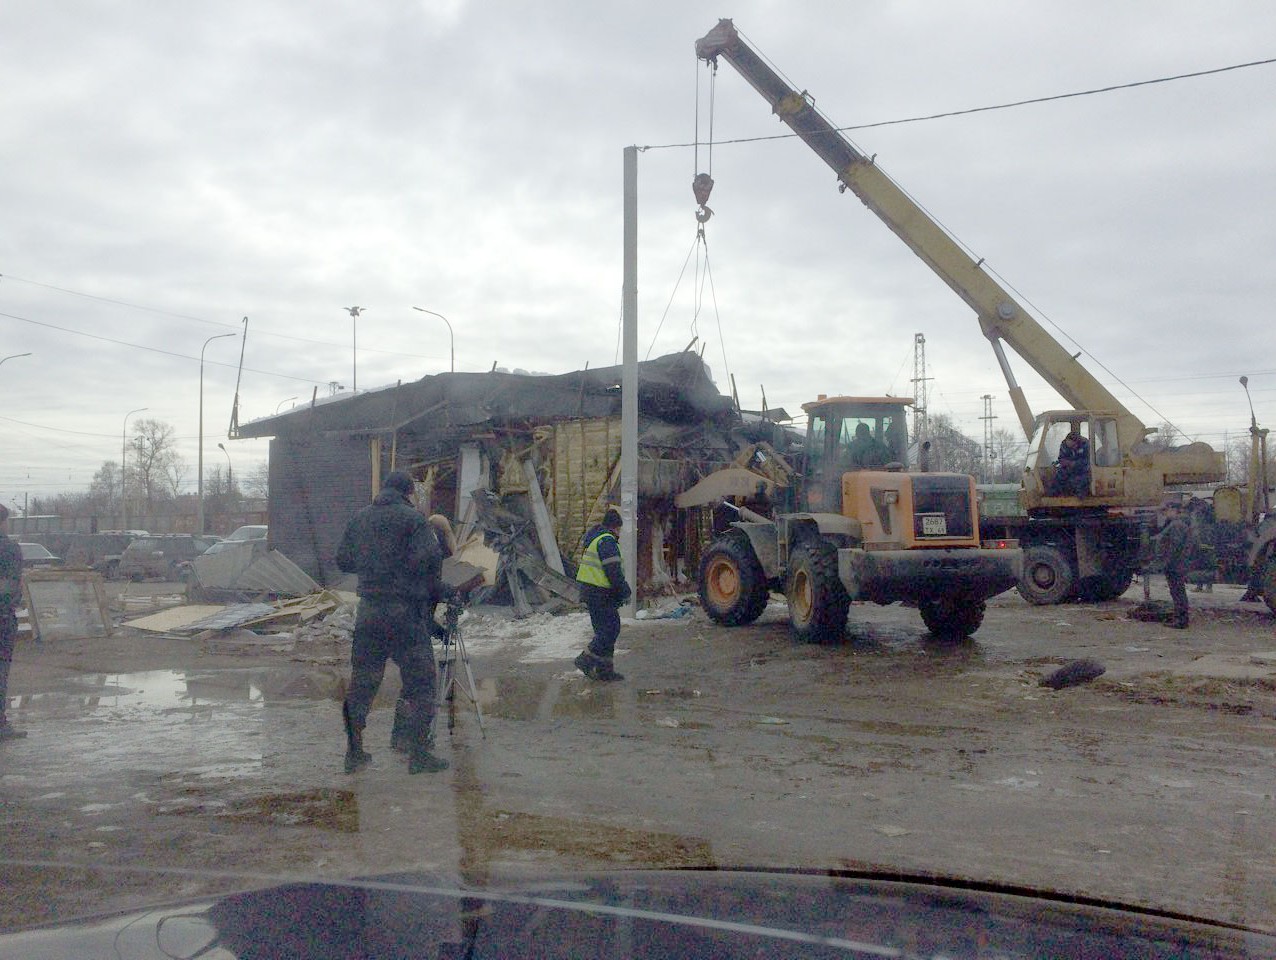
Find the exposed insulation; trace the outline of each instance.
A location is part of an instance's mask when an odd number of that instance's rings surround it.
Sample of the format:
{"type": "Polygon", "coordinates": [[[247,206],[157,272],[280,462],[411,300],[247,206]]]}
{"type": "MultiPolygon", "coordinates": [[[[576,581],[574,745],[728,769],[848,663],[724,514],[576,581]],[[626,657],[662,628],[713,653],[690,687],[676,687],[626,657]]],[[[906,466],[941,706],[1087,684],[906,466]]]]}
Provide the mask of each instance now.
{"type": "Polygon", "coordinates": [[[546,497],[558,524],[558,542],[564,555],[577,560],[582,550],[580,540],[591,525],[600,521],[618,475],[621,449],[621,421],[618,416],[585,420],[561,422],[554,425],[553,442],[552,488],[546,497]]]}

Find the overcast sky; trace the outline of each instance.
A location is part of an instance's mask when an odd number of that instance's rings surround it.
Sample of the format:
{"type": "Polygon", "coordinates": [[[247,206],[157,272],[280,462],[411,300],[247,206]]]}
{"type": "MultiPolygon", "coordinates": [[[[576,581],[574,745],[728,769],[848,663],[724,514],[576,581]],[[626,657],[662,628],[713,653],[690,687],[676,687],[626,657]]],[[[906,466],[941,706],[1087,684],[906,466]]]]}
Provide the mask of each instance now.
{"type": "MultiPolygon", "coordinates": [[[[1268,2],[826,2],[648,3],[227,0],[214,4],[9,0],[0,15],[0,356],[30,352],[0,364],[0,502],[85,487],[104,460],[118,461],[126,414],[135,408],[175,426],[194,489],[201,350],[209,337],[248,329],[239,390],[243,422],[329,392],[329,382],[364,389],[448,370],[451,342],[440,312],[453,327],[457,370],[518,369],[556,373],[620,361],[622,148],[691,143],[698,128],[702,146],[647,150],[639,155],[639,356],[679,351],[697,334],[715,381],[727,392],[733,374],[744,406],[781,405],[793,412],[817,394],[912,394],[914,334],[925,334],[932,409],[982,437],[983,394],[992,394],[996,426],[1015,427],[1004,381],[972,313],[795,138],[708,147],[710,79],[692,45],[724,15],[838,126],[862,125],[1126,84],[1276,57],[1276,6],[1268,2]],[[716,179],[704,248],[698,248],[691,187],[697,165],[716,179]],[[706,249],[712,285],[694,278],[706,249]],[[364,306],[353,343],[349,306],[364,306]]],[[[1014,288],[1149,426],[1166,420],[1217,447],[1249,426],[1239,375],[1248,374],[1259,421],[1276,424],[1276,215],[1276,64],[966,116],[855,130],[853,140],[1014,288]]],[[[229,337],[206,344],[204,371],[205,469],[224,463],[223,441],[239,473],[266,456],[265,442],[226,442],[241,343],[229,337]]],[[[715,141],[785,133],[762,99],[724,62],[712,90],[715,141]]],[[[1011,356],[1035,409],[1064,405],[1011,356]]]]}

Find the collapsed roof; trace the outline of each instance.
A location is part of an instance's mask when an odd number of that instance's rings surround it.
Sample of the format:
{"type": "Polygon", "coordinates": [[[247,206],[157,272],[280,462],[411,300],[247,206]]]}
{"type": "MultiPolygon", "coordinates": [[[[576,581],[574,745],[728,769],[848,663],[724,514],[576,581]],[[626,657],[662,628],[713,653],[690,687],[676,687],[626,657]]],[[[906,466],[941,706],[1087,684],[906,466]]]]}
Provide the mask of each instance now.
{"type": "MultiPolygon", "coordinates": [[[[614,366],[550,376],[501,372],[433,374],[409,383],[315,402],[240,425],[236,435],[241,438],[271,437],[302,430],[352,434],[385,432],[424,427],[428,417],[429,427],[451,427],[520,419],[557,420],[620,415],[622,366],[614,366]]],[[[734,420],[731,398],[719,392],[700,357],[689,350],[638,363],[639,412],[642,416],[680,424],[715,422],[728,429],[734,420]]]]}

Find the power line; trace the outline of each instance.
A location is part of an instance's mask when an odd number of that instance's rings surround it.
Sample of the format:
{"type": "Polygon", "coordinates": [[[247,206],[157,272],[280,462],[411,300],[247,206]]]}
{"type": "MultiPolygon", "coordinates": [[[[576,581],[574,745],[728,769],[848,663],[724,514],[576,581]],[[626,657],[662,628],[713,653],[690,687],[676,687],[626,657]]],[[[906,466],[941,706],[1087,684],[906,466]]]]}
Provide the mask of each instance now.
{"type": "MultiPolygon", "coordinates": [[[[86,293],[67,288],[15,276],[0,274],[0,279],[23,283],[81,298],[159,315],[218,327],[240,330],[240,324],[213,320],[86,293]]],[[[345,345],[286,334],[273,333],[267,330],[254,330],[256,334],[279,339],[344,350],[345,345]]],[[[413,359],[433,360],[435,357],[374,348],[365,346],[361,348],[362,352],[396,356],[413,359]]]]}
{"type": "MultiPolygon", "coordinates": [[[[137,344],[72,329],[16,315],[0,312],[0,316],[42,327],[91,339],[159,354],[171,357],[199,362],[200,358],[141,344],[137,344]]],[[[308,378],[244,367],[244,371],[317,385],[325,385],[329,381],[321,381],[308,378]]],[[[213,360],[205,360],[206,365],[238,369],[238,364],[213,360]]]]}
{"type": "MultiPolygon", "coordinates": [[[[1276,64],[1276,58],[1268,58],[1203,70],[1189,72],[1163,77],[1040,97],[916,116],[841,127],[835,128],[840,132],[844,132],[907,124],[995,111],[1120,91],[1146,86],[1196,78],[1260,66],[1276,64]]],[[[794,138],[797,133],[787,133],[716,141],[714,145],[740,144],[794,138]]],[[[642,146],[640,150],[650,150],[697,147],[699,143],[671,143],[642,146]]]]}

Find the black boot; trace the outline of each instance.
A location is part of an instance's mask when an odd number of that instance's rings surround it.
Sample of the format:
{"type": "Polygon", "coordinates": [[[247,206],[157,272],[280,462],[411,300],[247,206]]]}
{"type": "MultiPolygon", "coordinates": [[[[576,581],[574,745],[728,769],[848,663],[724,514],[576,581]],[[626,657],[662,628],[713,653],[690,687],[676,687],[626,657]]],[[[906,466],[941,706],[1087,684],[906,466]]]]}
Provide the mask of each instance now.
{"type": "Polygon", "coordinates": [[[589,679],[598,679],[596,673],[601,659],[588,650],[584,650],[573,660],[574,666],[578,669],[589,679]]]}
{"type": "Polygon", "coordinates": [[[616,682],[625,680],[623,675],[617,672],[614,668],[614,662],[613,658],[596,657],[597,665],[594,674],[594,679],[603,682],[616,682]]]}
{"type": "Polygon", "coordinates": [[[404,734],[409,746],[409,774],[438,772],[447,769],[449,765],[447,761],[434,755],[433,750],[433,703],[425,703],[404,699],[404,734]]]}
{"type": "Polygon", "coordinates": [[[348,702],[343,701],[342,709],[343,719],[347,740],[347,749],[344,760],[344,772],[351,775],[371,763],[372,756],[364,750],[362,744],[362,728],[355,725],[351,716],[348,702]]]}

